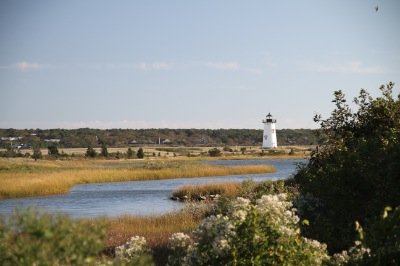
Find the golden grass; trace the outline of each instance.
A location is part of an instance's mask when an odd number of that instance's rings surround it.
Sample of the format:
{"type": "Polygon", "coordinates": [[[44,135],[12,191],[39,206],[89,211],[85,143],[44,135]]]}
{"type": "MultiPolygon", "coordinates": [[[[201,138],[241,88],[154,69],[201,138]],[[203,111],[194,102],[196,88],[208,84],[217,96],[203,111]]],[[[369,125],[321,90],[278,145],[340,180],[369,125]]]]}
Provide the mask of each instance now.
{"type": "Polygon", "coordinates": [[[108,237],[107,246],[115,246],[120,245],[126,241],[131,237],[137,235],[145,237],[148,243],[151,248],[166,245],[170,236],[174,233],[179,232],[183,232],[188,233],[197,227],[203,217],[194,215],[189,212],[183,212],[171,213],[160,216],[139,217],[129,216],[122,216],[117,218],[113,218],[108,221],[108,237]]]}
{"type": "Polygon", "coordinates": [[[226,175],[251,174],[271,172],[275,171],[274,167],[254,165],[231,167],[216,166],[190,162],[179,161],[172,164],[160,164],[149,167],[146,165],[142,167],[138,167],[121,164],[121,167],[104,167],[104,165],[98,165],[99,161],[43,161],[39,162],[27,161],[15,161],[2,160],[0,163],[0,199],[67,193],[71,187],[78,184],[125,181],[167,179],[171,178],[190,177],[222,176],[226,175]]]}
{"type": "Polygon", "coordinates": [[[204,216],[205,210],[204,208],[197,211],[195,209],[186,208],[179,212],[166,214],[159,216],[135,217],[136,216],[123,216],[116,218],[109,218],[106,220],[108,225],[106,247],[107,245],[106,254],[112,255],[114,248],[124,243],[132,237],[137,235],[145,237],[147,243],[153,254],[153,258],[157,265],[166,265],[168,256],[171,252],[168,248],[169,237],[174,233],[181,232],[189,234],[196,228],[197,228],[204,216]]]}
{"type": "Polygon", "coordinates": [[[228,197],[232,197],[238,194],[241,188],[241,183],[237,182],[227,182],[223,183],[216,183],[201,185],[189,185],[183,186],[174,191],[173,194],[174,197],[182,198],[186,196],[191,200],[195,200],[199,198],[199,196],[206,196],[219,194],[228,197]]]}

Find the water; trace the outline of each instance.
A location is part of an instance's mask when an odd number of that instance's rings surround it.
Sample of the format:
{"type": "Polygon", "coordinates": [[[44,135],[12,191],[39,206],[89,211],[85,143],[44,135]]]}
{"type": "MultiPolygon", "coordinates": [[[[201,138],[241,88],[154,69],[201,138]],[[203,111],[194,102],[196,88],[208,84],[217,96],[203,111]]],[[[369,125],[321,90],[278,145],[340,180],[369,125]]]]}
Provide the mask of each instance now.
{"type": "Polygon", "coordinates": [[[14,208],[32,206],[44,209],[50,213],[61,212],[77,218],[85,217],[86,218],[92,217],[107,216],[113,217],[125,214],[136,215],[151,215],[167,213],[182,208],[183,204],[169,199],[173,190],[181,186],[186,185],[203,184],[217,182],[243,181],[250,179],[257,181],[283,179],[288,177],[294,173],[297,163],[305,162],[305,160],[225,160],[221,161],[207,161],[203,163],[228,166],[241,165],[274,165],[278,171],[273,173],[245,175],[238,175],[215,177],[182,178],[162,180],[136,181],[107,183],[86,184],[74,186],[69,194],[53,196],[48,196],[3,200],[0,201],[0,213],[7,216],[11,214],[14,208]]]}

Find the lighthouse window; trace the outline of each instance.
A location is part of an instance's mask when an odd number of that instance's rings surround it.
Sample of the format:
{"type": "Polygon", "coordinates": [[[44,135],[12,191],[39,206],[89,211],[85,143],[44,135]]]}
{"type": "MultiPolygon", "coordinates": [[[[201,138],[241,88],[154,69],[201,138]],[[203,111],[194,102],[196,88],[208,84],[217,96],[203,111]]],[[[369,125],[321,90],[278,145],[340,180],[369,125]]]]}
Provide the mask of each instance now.
{"type": "Polygon", "coordinates": [[[274,133],[275,133],[275,129],[272,129],[271,132],[274,133]]]}

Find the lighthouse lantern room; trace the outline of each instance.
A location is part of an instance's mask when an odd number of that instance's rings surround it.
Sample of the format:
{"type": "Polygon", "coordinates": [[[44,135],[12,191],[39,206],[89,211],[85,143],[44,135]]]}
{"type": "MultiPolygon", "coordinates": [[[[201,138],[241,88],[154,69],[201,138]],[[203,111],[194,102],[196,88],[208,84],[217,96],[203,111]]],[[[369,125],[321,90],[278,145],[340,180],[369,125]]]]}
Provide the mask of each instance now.
{"type": "Polygon", "coordinates": [[[272,115],[269,112],[265,120],[261,121],[264,123],[264,127],[263,140],[262,148],[277,148],[276,125],[275,127],[276,121],[276,119],[273,119],[272,115]]]}

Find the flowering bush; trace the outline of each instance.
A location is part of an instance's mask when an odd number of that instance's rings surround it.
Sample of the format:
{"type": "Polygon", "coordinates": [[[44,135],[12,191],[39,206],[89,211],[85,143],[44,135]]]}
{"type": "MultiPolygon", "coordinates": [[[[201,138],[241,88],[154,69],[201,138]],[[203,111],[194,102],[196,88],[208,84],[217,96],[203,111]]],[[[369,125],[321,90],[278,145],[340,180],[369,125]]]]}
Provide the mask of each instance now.
{"type": "Polygon", "coordinates": [[[248,199],[238,198],[231,203],[226,214],[212,215],[204,220],[201,224],[193,233],[192,239],[182,234],[176,234],[171,237],[170,243],[173,253],[170,257],[169,265],[299,265],[320,265],[329,258],[326,251],[326,246],[316,241],[301,237],[298,223],[299,219],[296,215],[291,202],[287,200],[287,194],[264,195],[253,204],[248,199]]]}
{"type": "Polygon", "coordinates": [[[147,244],[145,238],[143,237],[137,236],[133,236],[126,243],[120,246],[116,247],[115,252],[116,258],[122,261],[131,261],[134,259],[138,258],[142,255],[148,252],[147,244]]]}
{"type": "Polygon", "coordinates": [[[371,257],[371,250],[368,248],[364,247],[364,246],[361,241],[355,241],[354,246],[350,247],[348,251],[347,250],[340,252],[342,253],[337,253],[332,256],[331,265],[339,266],[348,265],[369,265],[367,264],[363,264],[363,260],[367,258],[371,257]]]}
{"type": "Polygon", "coordinates": [[[169,239],[169,245],[174,255],[173,256],[169,256],[168,261],[168,265],[175,266],[185,265],[185,257],[191,247],[192,242],[191,238],[187,235],[183,233],[174,233],[169,239]]]}

